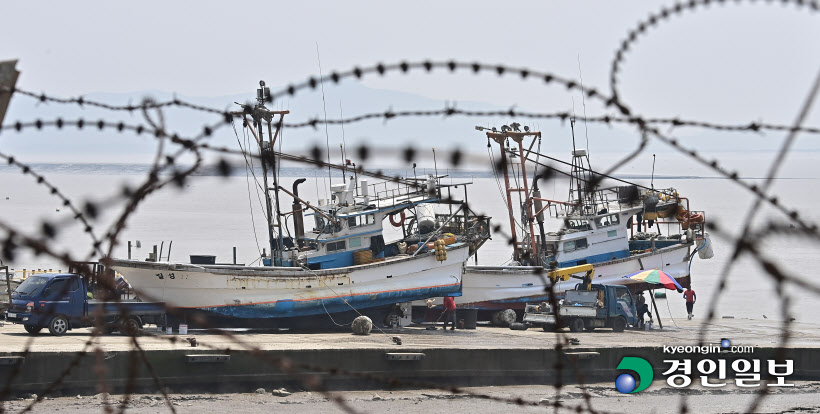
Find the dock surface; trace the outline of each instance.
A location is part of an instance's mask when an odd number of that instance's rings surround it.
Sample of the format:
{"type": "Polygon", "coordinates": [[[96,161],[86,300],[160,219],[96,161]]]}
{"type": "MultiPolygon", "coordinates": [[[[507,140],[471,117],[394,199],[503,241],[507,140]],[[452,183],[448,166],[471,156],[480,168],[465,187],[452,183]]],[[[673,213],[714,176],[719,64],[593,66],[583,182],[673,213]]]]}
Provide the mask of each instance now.
{"type": "MultiPolygon", "coordinates": [[[[181,339],[195,337],[201,346],[239,350],[244,348],[243,343],[264,350],[311,350],[374,349],[397,350],[404,348],[449,349],[536,349],[553,348],[559,338],[555,333],[542,331],[539,327],[517,332],[506,328],[479,325],[476,330],[460,329],[453,331],[427,330],[420,326],[414,326],[381,332],[375,329],[367,336],[352,335],[348,332],[328,332],[310,333],[287,331],[243,330],[225,331],[225,335],[192,329],[185,335],[158,333],[152,326],[145,329],[138,339],[143,350],[171,350],[190,349],[190,344],[181,339]],[[398,346],[391,341],[394,336],[402,337],[402,345],[398,346]]],[[[607,329],[576,333],[564,330],[564,336],[579,338],[579,347],[661,347],[665,345],[696,345],[702,324],[697,320],[684,320],[664,325],[664,329],[655,328],[649,331],[633,330],[617,333],[607,329]]],[[[705,342],[717,344],[724,338],[729,338],[733,345],[751,345],[765,348],[777,346],[782,334],[781,322],[769,320],[731,319],[718,319],[707,325],[705,342]]],[[[60,337],[51,336],[45,329],[36,338],[26,333],[22,326],[6,323],[0,330],[0,353],[21,352],[31,340],[31,352],[79,352],[91,336],[91,328],[75,329],[60,337]]],[[[820,348],[820,323],[792,322],[788,347],[820,348]]],[[[109,353],[133,350],[131,338],[123,335],[113,334],[99,337],[97,344],[109,353]]]]}

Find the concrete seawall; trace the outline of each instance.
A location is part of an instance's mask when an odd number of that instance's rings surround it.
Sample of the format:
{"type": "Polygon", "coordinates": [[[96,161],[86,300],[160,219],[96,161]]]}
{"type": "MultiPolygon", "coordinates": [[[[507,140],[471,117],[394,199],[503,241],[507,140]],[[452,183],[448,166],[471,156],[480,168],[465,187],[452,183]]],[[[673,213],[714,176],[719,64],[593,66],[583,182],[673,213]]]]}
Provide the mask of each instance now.
{"type": "MultiPolygon", "coordinates": [[[[692,358],[693,367],[700,359],[726,359],[728,364],[737,358],[762,360],[761,375],[766,376],[765,360],[777,358],[778,349],[772,343],[777,338],[768,331],[778,327],[771,324],[753,325],[741,321],[742,328],[728,333],[724,324],[718,333],[706,336],[711,344],[719,343],[719,336],[731,336],[733,344],[749,347],[751,353],[664,353],[663,345],[694,345],[697,331],[684,328],[654,332],[634,331],[617,334],[603,330],[591,333],[566,333],[579,339],[581,345],[565,345],[560,352],[555,349],[557,335],[536,330],[516,331],[500,328],[481,328],[472,331],[442,332],[414,328],[363,337],[342,333],[241,333],[232,338],[217,334],[201,332],[186,336],[196,338],[201,346],[193,347],[177,336],[143,336],[138,339],[153,370],[165,385],[176,391],[245,391],[256,386],[306,388],[305,383],[320,383],[331,389],[387,388],[391,386],[420,387],[434,383],[460,386],[596,382],[611,382],[622,372],[615,369],[624,356],[645,358],[654,368],[656,381],[670,365],[663,360],[692,358]],[[396,345],[391,340],[393,335],[401,336],[403,345],[396,345]]],[[[128,337],[114,335],[99,338],[100,352],[91,347],[86,354],[78,354],[90,337],[89,330],[79,330],[62,337],[41,335],[34,338],[27,354],[22,353],[31,337],[22,332],[22,327],[8,325],[0,329],[0,388],[9,381],[13,394],[30,393],[42,394],[64,371],[73,366],[57,388],[63,392],[94,393],[100,389],[99,367],[109,391],[140,390],[155,391],[157,387],[149,369],[128,337]]],[[[812,325],[800,333],[790,347],[782,350],[784,358],[794,360],[794,372],[788,380],[820,380],[820,341],[816,341],[819,329],[812,325]]]]}
{"type": "MultiPolygon", "coordinates": [[[[320,378],[327,387],[337,389],[383,388],[391,385],[391,379],[399,379],[397,386],[421,386],[426,383],[450,384],[462,386],[530,384],[579,383],[578,372],[582,373],[581,382],[613,381],[619,373],[616,368],[623,356],[640,356],[652,364],[658,377],[665,369],[664,359],[692,358],[694,364],[701,358],[724,358],[730,361],[737,358],[766,360],[775,356],[775,348],[761,348],[750,354],[683,354],[670,356],[657,347],[619,347],[615,348],[573,348],[565,351],[562,357],[553,349],[434,349],[413,348],[391,349],[346,349],[263,351],[239,351],[221,352],[196,350],[155,350],[146,352],[146,357],[164,384],[176,391],[185,390],[227,391],[244,390],[259,384],[276,387],[298,386],[303,382],[320,378]]],[[[10,385],[15,393],[42,393],[77,357],[75,353],[52,352],[34,352],[24,356],[0,354],[0,377],[4,383],[14,374],[10,385]]],[[[122,392],[131,380],[137,389],[151,389],[156,387],[150,372],[135,351],[115,351],[102,354],[106,385],[122,392]],[[132,375],[132,359],[138,361],[132,375]]],[[[74,392],[95,392],[99,386],[97,356],[92,351],[79,359],[69,375],[65,377],[60,388],[74,392]]],[[[820,348],[791,348],[786,350],[785,357],[794,361],[795,371],[789,379],[820,380],[820,348]]]]}

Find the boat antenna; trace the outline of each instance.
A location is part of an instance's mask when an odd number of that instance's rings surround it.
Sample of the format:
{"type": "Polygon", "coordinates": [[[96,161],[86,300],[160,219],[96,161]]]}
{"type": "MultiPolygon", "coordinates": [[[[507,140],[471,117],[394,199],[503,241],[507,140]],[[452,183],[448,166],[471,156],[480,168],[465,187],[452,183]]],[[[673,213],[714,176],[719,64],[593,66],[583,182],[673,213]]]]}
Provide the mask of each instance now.
{"type": "MultiPolygon", "coordinates": [[[[589,154],[589,144],[588,135],[587,120],[584,91],[583,84],[583,80],[581,70],[580,54],[577,55],[579,74],[579,84],[581,92],[582,102],[584,121],[587,155],[588,154],[589,154]]],[[[587,156],[589,162],[589,156],[587,156]]]]}
{"type": "Polygon", "coordinates": [[[576,146],[574,130],[575,119],[574,106],[574,97],[572,100],[572,109],[573,115],[570,119],[573,148],[573,152],[576,150],[576,146]]]}
{"type": "MultiPolygon", "coordinates": [[[[344,126],[344,120],[341,100],[339,101],[340,111],[340,122],[342,134],[342,144],[340,144],[342,152],[343,176],[343,183],[346,183],[345,179],[346,173],[347,160],[346,153],[346,146],[344,126]]],[[[358,194],[358,190],[357,186],[358,184],[357,182],[354,184],[356,187],[357,196],[358,194]]]]}
{"type": "Polygon", "coordinates": [[[654,190],[654,178],[655,162],[656,154],[653,154],[652,174],[651,177],[651,189],[654,190]]]}
{"type": "Polygon", "coordinates": [[[436,177],[438,177],[437,166],[435,149],[434,146],[432,149],[434,161],[434,172],[436,177]]]}
{"type": "Polygon", "coordinates": [[[318,42],[316,42],[317,60],[319,68],[320,87],[322,95],[323,108],[326,139],[327,160],[328,166],[328,177],[330,185],[332,186],[332,182],[330,162],[330,157],[329,138],[327,116],[325,95],[323,87],[323,77],[322,73],[318,42]]]}

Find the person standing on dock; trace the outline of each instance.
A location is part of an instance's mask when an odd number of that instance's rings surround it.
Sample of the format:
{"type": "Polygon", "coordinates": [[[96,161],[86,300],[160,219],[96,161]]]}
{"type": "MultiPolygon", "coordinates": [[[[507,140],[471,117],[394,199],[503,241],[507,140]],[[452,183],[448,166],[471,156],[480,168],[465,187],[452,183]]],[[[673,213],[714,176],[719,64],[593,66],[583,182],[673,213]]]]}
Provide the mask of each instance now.
{"type": "Polygon", "coordinates": [[[650,312],[649,313],[649,308],[646,302],[642,292],[637,294],[636,307],[639,317],[639,324],[638,329],[644,329],[645,323],[644,316],[648,314],[651,320],[652,316],[650,312]]]}
{"type": "Polygon", "coordinates": [[[453,297],[444,297],[444,311],[445,309],[444,318],[444,329],[446,332],[448,322],[452,323],[451,331],[455,330],[456,320],[456,305],[453,297]]]}
{"type": "Polygon", "coordinates": [[[686,306],[688,315],[688,319],[691,320],[693,316],[693,307],[696,300],[696,294],[694,290],[693,291],[690,285],[686,290],[683,295],[686,300],[686,306]]]}

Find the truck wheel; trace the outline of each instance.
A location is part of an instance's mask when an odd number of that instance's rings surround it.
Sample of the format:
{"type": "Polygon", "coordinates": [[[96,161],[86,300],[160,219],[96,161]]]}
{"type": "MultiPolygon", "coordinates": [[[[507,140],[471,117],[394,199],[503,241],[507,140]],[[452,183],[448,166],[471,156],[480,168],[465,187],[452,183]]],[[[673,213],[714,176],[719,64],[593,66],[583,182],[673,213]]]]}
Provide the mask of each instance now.
{"type": "Polygon", "coordinates": [[[578,318],[577,318],[570,321],[569,326],[571,331],[574,332],[580,332],[584,330],[584,323],[582,319],[578,318]]]}
{"type": "Polygon", "coordinates": [[[142,327],[139,320],[135,317],[132,316],[122,323],[121,333],[131,336],[135,336],[138,334],[142,327]]]}
{"type": "Polygon", "coordinates": [[[612,328],[614,332],[623,332],[626,326],[626,320],[622,317],[619,316],[612,321],[612,328]]]}
{"type": "Polygon", "coordinates": [[[24,329],[30,334],[35,335],[39,333],[40,332],[42,328],[31,325],[24,325],[24,329]]]}
{"type": "Polygon", "coordinates": [[[546,323],[542,325],[542,330],[546,332],[554,332],[556,327],[555,324],[547,323],[546,323]]]}
{"type": "Polygon", "coordinates": [[[593,332],[596,328],[593,326],[585,326],[584,330],[585,329],[588,332],[593,332]]]}
{"type": "Polygon", "coordinates": [[[69,328],[69,323],[66,317],[61,315],[56,315],[58,316],[53,317],[49,323],[48,328],[50,333],[55,336],[60,336],[66,333],[69,328]]]}

